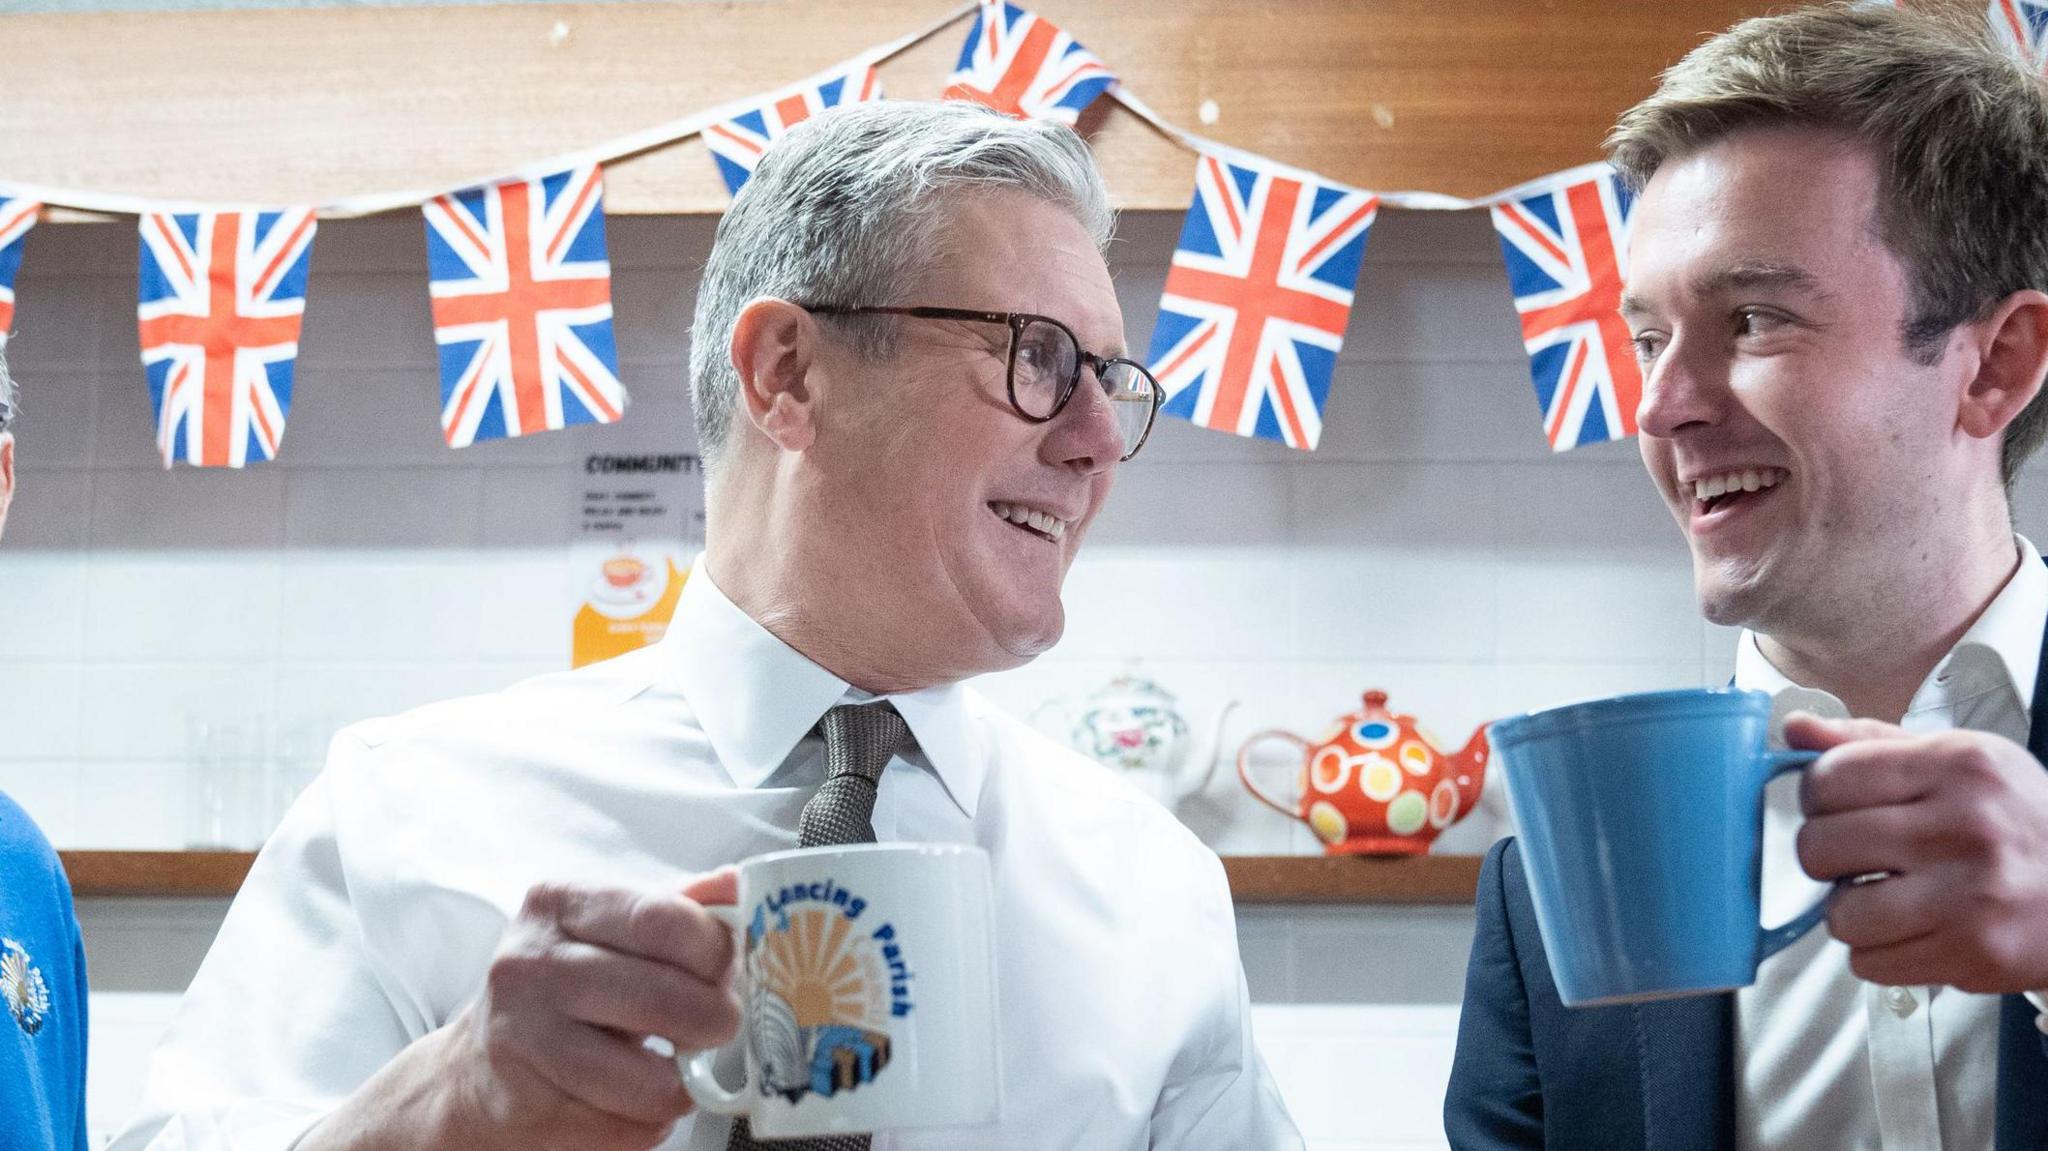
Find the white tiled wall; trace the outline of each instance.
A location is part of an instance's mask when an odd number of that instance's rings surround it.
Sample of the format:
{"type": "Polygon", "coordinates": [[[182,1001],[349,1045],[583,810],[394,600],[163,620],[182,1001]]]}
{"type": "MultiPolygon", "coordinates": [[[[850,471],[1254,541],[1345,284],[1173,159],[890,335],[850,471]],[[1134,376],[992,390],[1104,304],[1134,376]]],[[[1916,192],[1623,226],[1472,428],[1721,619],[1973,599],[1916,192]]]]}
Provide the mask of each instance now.
{"type": "MultiPolygon", "coordinates": [[[[45,226],[30,235],[10,356],[24,388],[20,495],[0,556],[0,781],[66,846],[164,846],[183,842],[193,721],[232,722],[317,744],[337,723],[507,682],[566,662],[570,462],[618,430],[588,428],[452,452],[441,445],[420,223],[406,215],[321,226],[293,408],[281,462],[229,475],[158,467],[133,323],[135,237],[126,224],[45,226]]],[[[988,679],[986,690],[1017,710],[1099,683],[1136,657],[1202,725],[1233,698],[1225,750],[1259,727],[1316,730],[1376,685],[1451,740],[1499,714],[1596,694],[1717,681],[1729,674],[1731,637],[1694,616],[1685,551],[1626,443],[1553,456],[1544,445],[1497,253],[1485,215],[1387,212],[1374,231],[1320,451],[1309,454],[1166,422],[1122,479],[1069,583],[1067,638],[1034,665],[988,679]]],[[[1239,932],[1269,1051],[1318,1147],[1440,1147],[1435,1118],[1471,919],[1466,910],[1245,911],[1239,932]],[[1330,1071],[1389,1059],[1382,1076],[1330,1071]]],[[[629,419],[671,428],[679,450],[692,446],[684,372],[687,327],[710,220],[612,220],[621,373],[636,399],[629,419]]],[[[206,922],[124,933],[89,915],[96,980],[115,991],[176,991],[183,960],[151,959],[145,937],[183,956],[204,950],[206,922]]],[[[1181,815],[1225,852],[1312,851],[1307,834],[1245,798],[1227,761],[1181,815]]],[[[1178,217],[1131,215],[1112,254],[1133,346],[1146,346],[1178,217]]],[[[1497,832],[1497,799],[1438,846],[1477,851],[1497,832]]],[[[2039,469],[2020,500],[2021,527],[2044,538],[2039,469]]]]}
{"type": "MultiPolygon", "coordinates": [[[[0,785],[21,797],[64,846],[163,846],[185,841],[184,771],[199,753],[195,723],[231,724],[317,747],[335,724],[560,666],[566,658],[571,462],[618,431],[594,427],[452,452],[440,443],[420,225],[405,215],[321,227],[295,396],[281,461],[241,472],[163,471],[156,461],[132,318],[134,238],[125,224],[45,226],[30,235],[10,356],[24,389],[20,498],[0,559],[0,597],[11,606],[0,641],[0,785]]],[[[1387,213],[1375,232],[1320,451],[1309,454],[1167,422],[1121,482],[1070,582],[1068,637],[1038,664],[989,679],[987,690],[1019,710],[1099,683],[1134,658],[1183,699],[1201,727],[1233,698],[1226,752],[1257,728],[1317,729],[1376,685],[1453,740],[1494,714],[1587,693],[1698,682],[1723,674],[1727,643],[1695,620],[1683,547],[1624,443],[1554,458],[1542,441],[1509,300],[1485,216],[1387,213]]],[[[687,325],[709,220],[612,220],[618,345],[638,424],[671,428],[678,448],[692,446],[684,373],[687,325]]],[[[1224,851],[1312,850],[1305,831],[1247,801],[1227,764],[1183,814],[1224,851]]],[[[1147,340],[1178,217],[1153,214],[1126,218],[1113,256],[1133,343],[1147,340]]],[[[1475,850],[1495,831],[1484,811],[1447,846],[1475,850]]]]}

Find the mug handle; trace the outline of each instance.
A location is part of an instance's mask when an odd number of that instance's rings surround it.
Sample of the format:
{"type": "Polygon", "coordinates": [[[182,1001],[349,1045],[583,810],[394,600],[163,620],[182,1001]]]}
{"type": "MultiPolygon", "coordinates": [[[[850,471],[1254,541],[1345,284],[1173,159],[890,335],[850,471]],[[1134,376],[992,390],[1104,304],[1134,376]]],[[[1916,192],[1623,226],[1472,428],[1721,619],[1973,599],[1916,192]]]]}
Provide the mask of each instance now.
{"type": "MultiPolygon", "coordinates": [[[[1758,961],[1769,958],[1804,936],[1824,919],[1833,888],[1809,908],[1785,923],[1775,927],[1760,927],[1758,961]]],[[[1805,769],[1821,756],[1821,752],[1785,750],[1768,752],[1766,782],[1788,773],[1805,769]]]]}
{"type": "Polygon", "coordinates": [[[1245,787],[1256,799],[1291,819],[1302,818],[1295,807],[1282,805],[1260,789],[1253,780],[1249,770],[1249,759],[1252,748],[1259,742],[1269,739],[1281,739],[1296,744],[1305,755],[1310,746],[1309,741],[1294,733],[1278,729],[1268,729],[1252,734],[1241,747],[1237,759],[1238,774],[1245,787]]]}
{"type": "MultiPolygon", "coordinates": [[[[727,1090],[712,1073],[716,1058],[726,1047],[700,1051],[678,1060],[684,1085],[700,1111],[723,1116],[751,1115],[749,1104],[751,1084],[746,1077],[745,1064],[742,1060],[743,1078],[738,1090],[727,1090]]],[[[744,955],[743,927],[738,908],[731,905],[703,905],[703,909],[731,929],[736,936],[736,953],[744,955]]],[[[743,1020],[739,1035],[729,1047],[745,1042],[746,1026],[743,1020]]],[[[742,961],[741,980],[745,979],[742,961]]]]}

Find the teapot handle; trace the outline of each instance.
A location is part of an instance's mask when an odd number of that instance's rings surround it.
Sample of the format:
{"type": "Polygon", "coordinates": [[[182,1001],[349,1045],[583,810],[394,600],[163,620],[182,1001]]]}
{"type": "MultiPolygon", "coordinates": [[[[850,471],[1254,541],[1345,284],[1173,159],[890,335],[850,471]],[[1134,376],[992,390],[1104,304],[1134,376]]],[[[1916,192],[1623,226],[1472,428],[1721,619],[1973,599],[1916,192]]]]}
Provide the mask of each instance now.
{"type": "Polygon", "coordinates": [[[1260,789],[1253,780],[1249,768],[1250,753],[1255,745],[1264,740],[1277,739],[1293,743],[1302,751],[1304,762],[1310,746],[1309,741],[1294,733],[1278,729],[1268,729],[1250,735],[1240,749],[1237,759],[1237,768],[1241,781],[1254,798],[1291,819],[1301,819],[1300,813],[1292,806],[1282,805],[1260,789]]]}

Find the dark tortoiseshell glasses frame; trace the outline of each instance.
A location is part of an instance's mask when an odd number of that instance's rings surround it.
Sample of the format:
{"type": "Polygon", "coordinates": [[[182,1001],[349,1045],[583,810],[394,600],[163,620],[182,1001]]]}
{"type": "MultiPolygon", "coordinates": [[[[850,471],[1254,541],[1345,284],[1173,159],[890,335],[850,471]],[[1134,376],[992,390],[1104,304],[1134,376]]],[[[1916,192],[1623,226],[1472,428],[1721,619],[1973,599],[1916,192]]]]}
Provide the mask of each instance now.
{"type": "MultiPolygon", "coordinates": [[[[1078,390],[1083,368],[1092,369],[1100,381],[1113,366],[1124,365],[1149,387],[1149,400],[1144,426],[1120,461],[1130,461],[1144,445],[1163,404],[1163,390],[1145,366],[1125,357],[1101,357],[1083,350],[1072,329],[1053,317],[1029,313],[988,311],[932,306],[875,306],[799,305],[812,314],[826,316],[885,315],[982,323],[1007,327],[1009,336],[1006,364],[1006,393],[1014,412],[1032,424],[1051,422],[1061,413],[1078,390]],[[1024,331],[1034,324],[1047,324],[1063,334],[1075,353],[1075,368],[1060,385],[1058,394],[1048,413],[1036,414],[1019,402],[1016,385],[1018,352],[1024,331]]],[[[1131,402],[1113,397],[1113,402],[1131,402]]]]}

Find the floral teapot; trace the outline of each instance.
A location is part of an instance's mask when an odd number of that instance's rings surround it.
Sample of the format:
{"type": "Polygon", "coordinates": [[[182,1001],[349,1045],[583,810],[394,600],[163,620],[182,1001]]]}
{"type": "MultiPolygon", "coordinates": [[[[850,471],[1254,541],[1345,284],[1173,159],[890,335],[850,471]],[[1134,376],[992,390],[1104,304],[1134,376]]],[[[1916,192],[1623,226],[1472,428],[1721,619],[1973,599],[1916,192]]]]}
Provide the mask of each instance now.
{"type": "Polygon", "coordinates": [[[1202,790],[1213,777],[1224,725],[1235,700],[1223,706],[1207,739],[1198,747],[1173,695],[1134,670],[1122,673],[1080,700],[1062,699],[1047,701],[1032,712],[1033,719],[1051,710],[1065,717],[1065,741],[1075,749],[1123,775],[1168,808],[1202,790]]]}
{"type": "Polygon", "coordinates": [[[1253,734],[1237,755],[1240,778],[1254,797],[1284,814],[1307,824],[1323,843],[1328,854],[1424,854],[1441,831],[1472,810],[1479,798],[1489,755],[1486,724],[1474,732],[1463,749],[1454,753],[1439,749],[1412,716],[1389,713],[1384,691],[1366,691],[1362,711],[1343,716],[1321,742],[1312,742],[1285,730],[1269,730],[1253,734]],[[1249,771],[1253,746],[1271,738],[1291,742],[1301,749],[1297,800],[1283,804],[1260,789],[1249,771]]]}

